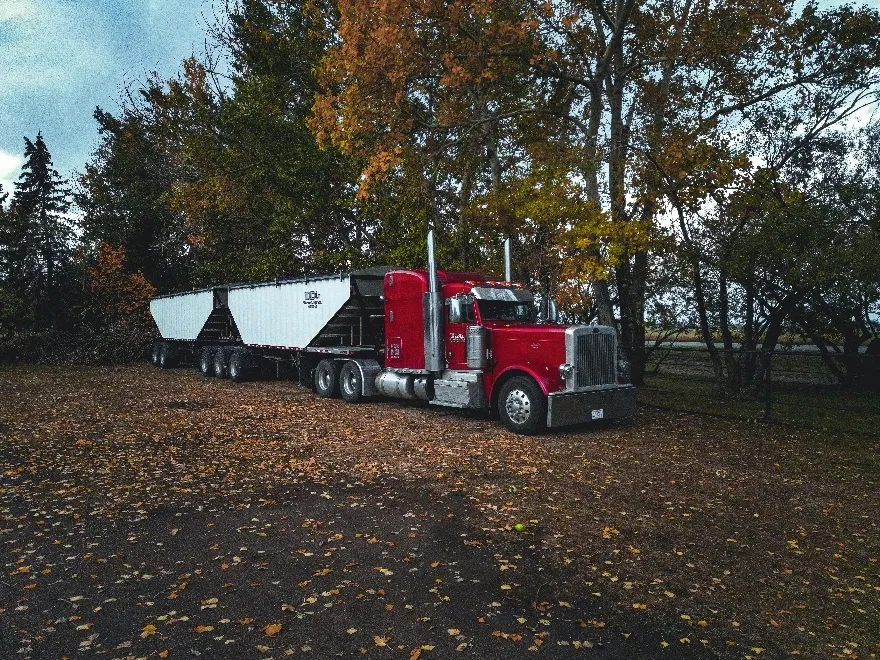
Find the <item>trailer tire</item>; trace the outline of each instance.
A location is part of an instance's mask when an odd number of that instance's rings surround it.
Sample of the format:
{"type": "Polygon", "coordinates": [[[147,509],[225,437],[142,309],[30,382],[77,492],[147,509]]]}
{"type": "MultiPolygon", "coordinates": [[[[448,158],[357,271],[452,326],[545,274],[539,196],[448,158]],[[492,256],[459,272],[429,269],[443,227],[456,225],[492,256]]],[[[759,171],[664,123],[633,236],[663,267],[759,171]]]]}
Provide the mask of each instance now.
{"type": "Polygon", "coordinates": [[[525,435],[532,435],[544,429],[546,425],[546,411],[547,405],[546,398],[536,382],[528,376],[515,376],[503,384],[498,398],[497,409],[500,417],[505,426],[512,432],[525,435]]]}
{"type": "Polygon", "coordinates": [[[159,366],[159,353],[162,342],[157,341],[153,343],[151,354],[151,363],[155,366],[159,366]]]}
{"type": "Polygon", "coordinates": [[[341,363],[334,360],[323,359],[317,365],[315,369],[315,390],[318,396],[325,398],[338,398],[340,395],[339,376],[341,367],[341,363]]]}
{"type": "Polygon", "coordinates": [[[227,377],[228,373],[227,364],[227,352],[222,348],[218,348],[214,354],[213,367],[214,376],[219,379],[223,379],[227,377]]]}
{"type": "Polygon", "coordinates": [[[236,350],[231,355],[228,362],[228,371],[229,377],[233,382],[240,383],[247,380],[249,373],[249,364],[248,357],[243,350],[236,350]]]}
{"type": "Polygon", "coordinates": [[[364,398],[363,393],[363,378],[359,366],[353,361],[348,361],[343,366],[340,373],[339,382],[339,387],[341,396],[346,402],[353,403],[361,402],[364,398]]]}
{"type": "Polygon", "coordinates": [[[200,372],[206,377],[214,377],[214,349],[205,346],[200,353],[199,368],[200,372]]]}
{"type": "Polygon", "coordinates": [[[158,352],[158,365],[164,369],[172,368],[177,365],[178,357],[176,351],[166,342],[161,342],[158,352]]]}

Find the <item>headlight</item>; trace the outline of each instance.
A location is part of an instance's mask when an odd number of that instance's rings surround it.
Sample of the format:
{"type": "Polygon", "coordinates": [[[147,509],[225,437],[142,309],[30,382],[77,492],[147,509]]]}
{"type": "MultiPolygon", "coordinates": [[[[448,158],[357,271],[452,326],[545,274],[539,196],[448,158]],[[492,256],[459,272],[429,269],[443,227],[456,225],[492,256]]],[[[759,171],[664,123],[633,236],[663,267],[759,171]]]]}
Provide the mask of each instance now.
{"type": "Polygon", "coordinates": [[[559,370],[560,376],[563,380],[567,380],[572,377],[574,370],[574,366],[568,363],[563,363],[565,364],[560,365],[559,370]]]}

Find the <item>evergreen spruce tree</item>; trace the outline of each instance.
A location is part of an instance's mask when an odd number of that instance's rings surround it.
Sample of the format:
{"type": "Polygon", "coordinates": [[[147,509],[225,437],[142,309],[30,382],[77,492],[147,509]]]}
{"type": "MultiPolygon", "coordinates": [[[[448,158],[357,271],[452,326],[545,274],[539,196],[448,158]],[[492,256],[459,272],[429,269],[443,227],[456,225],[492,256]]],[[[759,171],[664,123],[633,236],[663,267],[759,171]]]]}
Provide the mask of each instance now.
{"type": "Polygon", "coordinates": [[[22,214],[7,205],[9,195],[0,185],[0,334],[22,329],[31,325],[34,314],[31,296],[28,290],[28,266],[26,238],[26,223],[22,221],[22,214]]]}
{"type": "Polygon", "coordinates": [[[54,168],[51,157],[42,136],[39,132],[34,142],[25,137],[25,160],[19,180],[16,184],[10,211],[12,217],[8,239],[11,265],[14,271],[13,284],[32,306],[36,327],[55,326],[58,318],[58,307],[60,303],[59,286],[62,271],[70,256],[71,229],[64,216],[70,205],[65,181],[54,168]]]}

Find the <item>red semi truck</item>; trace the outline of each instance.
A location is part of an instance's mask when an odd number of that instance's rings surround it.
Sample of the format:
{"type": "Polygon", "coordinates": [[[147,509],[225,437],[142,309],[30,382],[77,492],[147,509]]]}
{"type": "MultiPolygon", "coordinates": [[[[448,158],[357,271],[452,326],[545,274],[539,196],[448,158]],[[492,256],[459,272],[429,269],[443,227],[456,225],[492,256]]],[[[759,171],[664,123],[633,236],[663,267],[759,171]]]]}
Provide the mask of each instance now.
{"type": "Polygon", "coordinates": [[[550,428],[597,420],[629,418],[635,413],[635,390],[620,373],[615,329],[606,326],[568,325],[538,319],[534,295],[511,281],[509,243],[505,245],[505,281],[494,281],[478,273],[450,272],[436,269],[433,232],[428,234],[428,267],[424,270],[384,268],[260,283],[228,285],[152,298],[151,311],[162,337],[153,347],[153,363],[166,368],[188,359],[198,364],[205,376],[228,377],[237,383],[257,376],[288,373],[323,397],[339,397],[352,404],[378,396],[423,400],[433,405],[495,411],[509,430],[529,435],[550,428]]]}

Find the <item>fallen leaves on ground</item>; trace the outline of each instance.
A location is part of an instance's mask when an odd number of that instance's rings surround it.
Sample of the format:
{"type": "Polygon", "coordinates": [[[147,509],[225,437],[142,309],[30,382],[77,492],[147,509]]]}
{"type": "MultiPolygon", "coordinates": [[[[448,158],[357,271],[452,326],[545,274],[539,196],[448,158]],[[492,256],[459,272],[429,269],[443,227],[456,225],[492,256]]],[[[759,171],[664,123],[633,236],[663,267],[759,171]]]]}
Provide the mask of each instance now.
{"type": "MultiPolygon", "coordinates": [[[[855,657],[875,652],[872,623],[880,619],[877,446],[831,446],[822,435],[646,409],[631,426],[583,427],[526,438],[507,433],[495,420],[410,403],[376,402],[353,408],[341,401],[318,399],[308,390],[284,381],[235,385],[186,371],[135,366],[120,368],[19,368],[0,372],[0,501],[10,597],[0,609],[20,639],[12,652],[26,658],[44,648],[108,649],[143,645],[144,653],[174,653],[176,640],[222,648],[277,635],[340,612],[365,614],[334,633],[352,641],[352,655],[378,643],[426,652],[436,644],[447,654],[479,637],[508,648],[555,650],[624,643],[632,629],[651,652],[679,639],[675,648],[748,649],[750,654],[855,657]],[[340,526],[341,513],[371,512],[358,528],[340,526]],[[487,557],[477,577],[464,568],[464,558],[487,557]],[[275,568],[282,561],[299,562],[300,573],[280,575],[275,568]],[[107,628],[121,613],[127,627],[108,638],[107,628]],[[459,619],[464,593],[480,596],[459,619]],[[425,508],[410,511],[413,493],[424,493],[425,508]],[[448,540],[448,547],[420,547],[424,538],[448,540]],[[368,627],[368,615],[386,617],[387,625],[368,627]],[[375,499],[380,488],[406,496],[375,499]],[[233,530],[223,524],[232,513],[237,521],[233,530]],[[191,545],[223,529],[200,547],[191,545]],[[458,536],[436,534],[447,527],[458,536]],[[297,546],[284,546],[297,533],[297,546]]],[[[313,638],[295,652],[320,647],[313,638]]]]}

